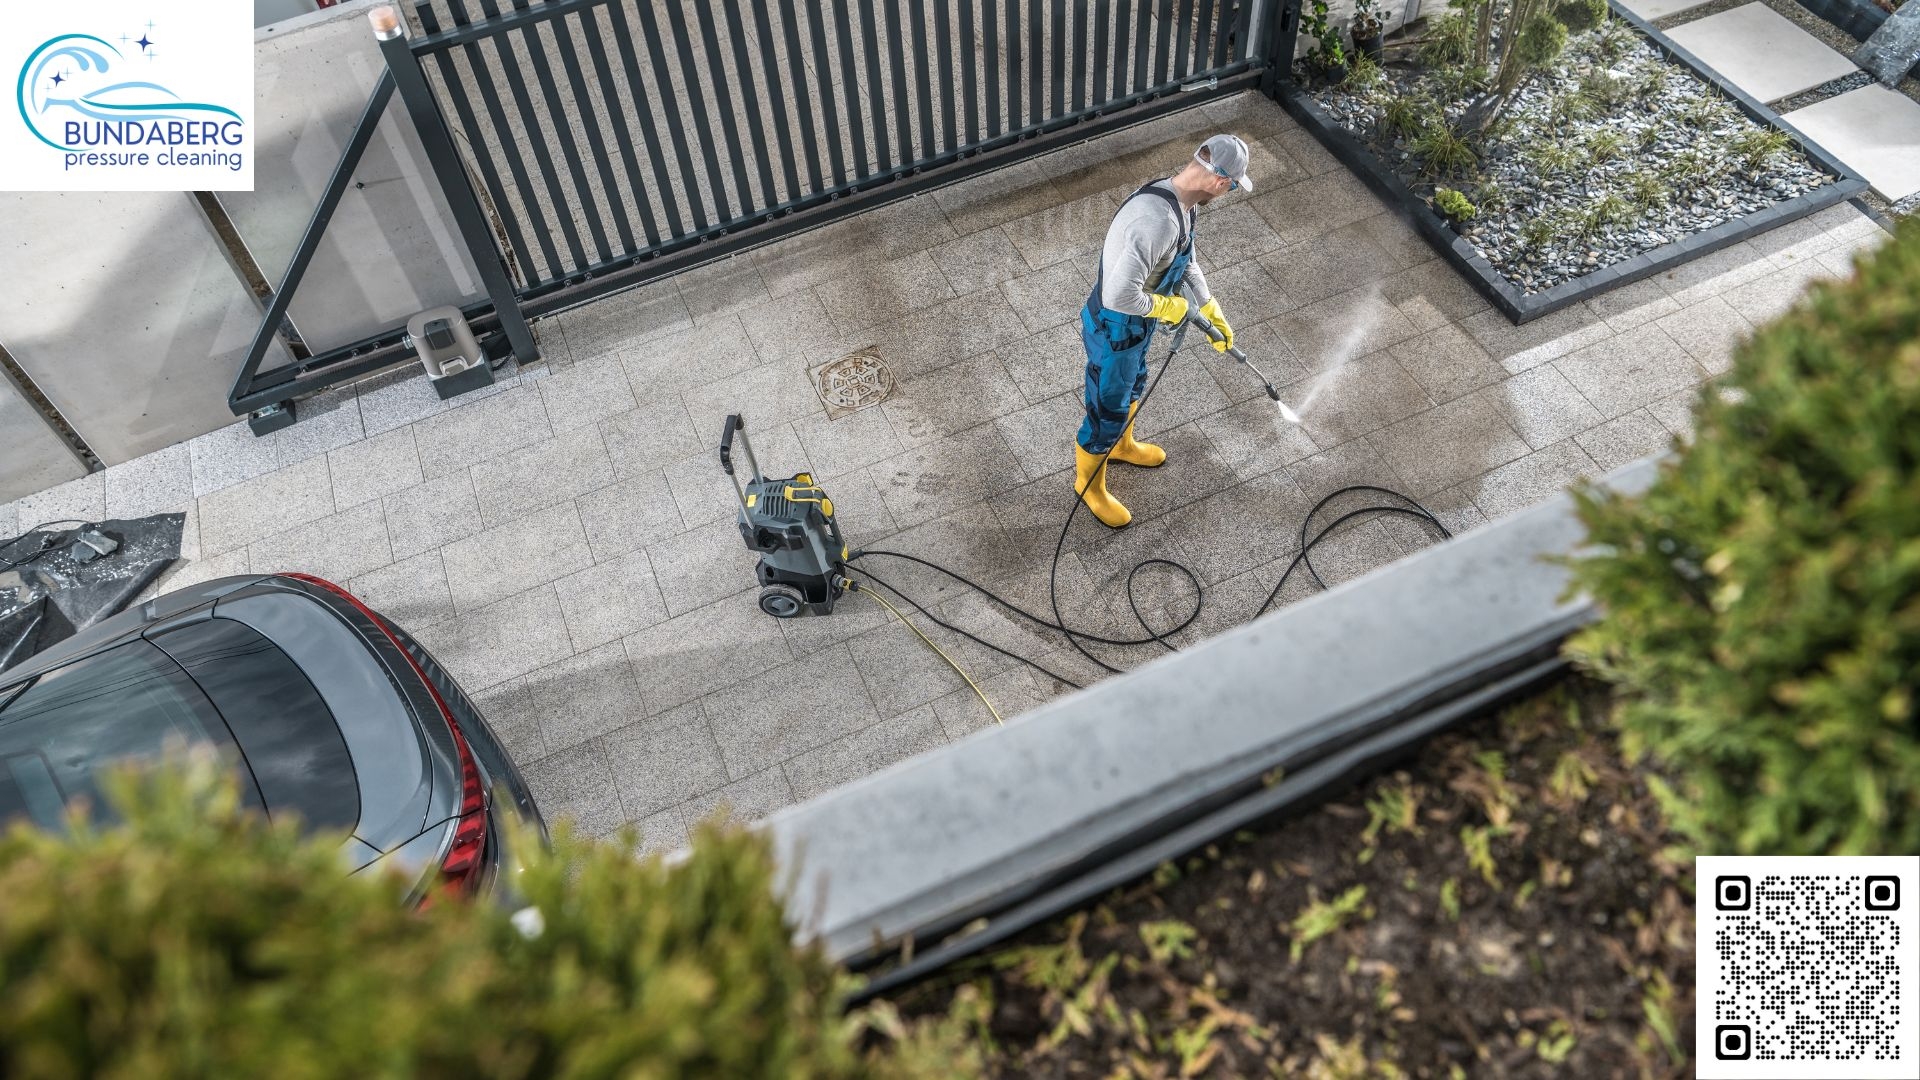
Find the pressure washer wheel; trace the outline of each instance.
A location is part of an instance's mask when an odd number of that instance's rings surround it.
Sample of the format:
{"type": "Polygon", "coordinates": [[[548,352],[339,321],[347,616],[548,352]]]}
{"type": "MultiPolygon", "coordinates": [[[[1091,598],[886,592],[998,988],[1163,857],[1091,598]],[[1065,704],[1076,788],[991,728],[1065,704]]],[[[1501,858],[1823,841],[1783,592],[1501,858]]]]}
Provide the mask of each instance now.
{"type": "Polygon", "coordinates": [[[759,606],[762,611],[776,618],[791,618],[801,615],[805,609],[805,597],[799,590],[791,585],[781,584],[774,584],[763,587],[759,596],[759,606]]]}

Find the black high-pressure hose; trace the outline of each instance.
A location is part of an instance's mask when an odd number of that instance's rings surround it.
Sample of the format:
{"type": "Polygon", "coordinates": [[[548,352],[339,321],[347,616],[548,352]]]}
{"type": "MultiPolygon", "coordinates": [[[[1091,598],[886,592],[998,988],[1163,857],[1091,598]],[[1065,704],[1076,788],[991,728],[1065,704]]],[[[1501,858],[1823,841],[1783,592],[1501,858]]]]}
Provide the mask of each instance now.
{"type": "MultiPolygon", "coordinates": [[[[1203,611],[1206,591],[1195,572],[1175,560],[1157,557],[1140,560],[1132,567],[1127,577],[1126,594],[1132,613],[1147,636],[1117,639],[1067,627],[1058,604],[1057,573],[1074,516],[1084,502],[1085,488],[1077,490],[1058,537],[1049,572],[1049,599],[1053,616],[1051,620],[1032,613],[955,571],[920,557],[882,549],[863,549],[850,555],[849,563],[873,556],[895,558],[932,569],[985,596],[990,601],[1037,626],[1060,632],[1079,654],[1110,674],[1123,672],[1093,654],[1081,642],[1119,647],[1158,644],[1171,653],[1179,650],[1167,638],[1189,627],[1203,611]],[[1176,625],[1163,631],[1155,630],[1139,607],[1135,591],[1136,576],[1149,566],[1166,566],[1183,573],[1194,588],[1194,609],[1176,625]]],[[[1453,535],[1432,513],[1412,498],[1383,487],[1362,484],[1341,487],[1319,500],[1301,521],[1300,546],[1273,589],[1248,621],[1266,613],[1295,571],[1304,565],[1316,586],[1327,588],[1310,559],[1311,549],[1347,521],[1373,513],[1408,515],[1433,525],[1445,539],[1453,535]],[[1333,500],[1350,492],[1376,492],[1406,504],[1377,504],[1351,509],[1309,536],[1314,517],[1333,500]]],[[[930,610],[862,565],[858,572],[899,597],[934,623],[999,654],[1021,662],[1066,685],[1080,689],[1080,684],[1048,669],[1036,661],[996,645],[939,618],[930,610]]],[[[1139,416],[1182,345],[1188,322],[1176,329],[1166,358],[1142,395],[1135,416],[1139,416]]],[[[1089,486],[1102,475],[1113,448],[1109,448],[1087,482],[1089,486]]],[[[1280,399],[1270,380],[1261,375],[1267,394],[1278,403],[1280,399]]],[[[1235,358],[1248,363],[1236,349],[1235,358]]]]}

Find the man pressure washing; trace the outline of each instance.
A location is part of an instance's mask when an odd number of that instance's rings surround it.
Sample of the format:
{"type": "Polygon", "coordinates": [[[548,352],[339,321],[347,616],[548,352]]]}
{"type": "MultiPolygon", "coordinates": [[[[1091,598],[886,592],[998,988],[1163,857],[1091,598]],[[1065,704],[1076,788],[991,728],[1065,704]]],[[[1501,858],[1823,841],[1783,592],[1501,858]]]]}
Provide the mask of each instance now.
{"type": "Polygon", "coordinates": [[[1232,190],[1253,190],[1246,173],[1249,157],[1247,145],[1235,135],[1221,134],[1208,139],[1176,175],[1143,186],[1123,201],[1106,234],[1096,281],[1082,313],[1083,339],[1088,358],[1085,374],[1085,418],[1078,432],[1076,451],[1076,489],[1099,521],[1115,529],[1130,524],[1132,513],[1107,491],[1106,463],[1115,461],[1151,469],[1167,459],[1163,448],[1134,439],[1132,422],[1148,380],[1146,357],[1157,323],[1177,327],[1188,318],[1190,303],[1181,286],[1200,300],[1199,312],[1222,333],[1214,347],[1224,352],[1233,344],[1233,333],[1193,256],[1197,208],[1232,190]]]}

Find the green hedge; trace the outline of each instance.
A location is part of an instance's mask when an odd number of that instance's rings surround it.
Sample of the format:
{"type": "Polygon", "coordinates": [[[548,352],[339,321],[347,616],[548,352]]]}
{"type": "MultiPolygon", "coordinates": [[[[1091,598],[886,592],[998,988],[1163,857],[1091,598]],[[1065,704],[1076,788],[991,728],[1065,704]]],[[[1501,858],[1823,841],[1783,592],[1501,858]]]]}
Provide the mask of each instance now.
{"type": "Polygon", "coordinates": [[[1915,697],[1920,675],[1920,220],[1910,220],[1846,282],[1817,285],[1799,305],[1738,349],[1723,394],[1702,394],[1692,445],[1637,499],[1580,494],[1580,514],[1599,553],[1576,563],[1576,582],[1602,602],[1606,617],[1573,643],[1583,661],[1627,690],[1621,721],[1631,741],[1668,765],[1678,784],[1672,809],[1706,853],[1909,853],[1920,849],[1920,719],[1915,697]]]}
{"type": "Polygon", "coordinates": [[[403,905],[404,882],[342,873],[334,840],[309,840],[240,811],[229,787],[169,773],[115,784],[126,825],[56,837],[17,827],[0,842],[0,1074],[13,1080],[44,1077],[522,1077],[911,1078],[972,1075],[973,1065],[947,1032],[903,1027],[889,1011],[842,1015],[836,1004],[845,978],[813,951],[795,950],[773,893],[773,864],[761,839],[703,827],[685,863],[637,862],[617,848],[556,835],[556,854],[536,860],[517,885],[545,926],[529,938],[500,905],[445,898],[418,912],[403,905]]]}

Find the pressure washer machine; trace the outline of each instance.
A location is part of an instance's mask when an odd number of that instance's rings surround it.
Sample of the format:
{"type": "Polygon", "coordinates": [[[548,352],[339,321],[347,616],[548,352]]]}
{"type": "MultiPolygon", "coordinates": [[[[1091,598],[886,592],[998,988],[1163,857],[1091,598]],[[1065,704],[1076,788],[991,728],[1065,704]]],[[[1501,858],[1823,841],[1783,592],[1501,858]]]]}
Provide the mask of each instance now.
{"type": "Polygon", "coordinates": [[[755,572],[761,587],[758,603],[763,612],[778,618],[829,614],[851,583],[842,571],[849,552],[834,515],[833,504],[809,473],[799,473],[787,479],[769,479],[762,474],[738,413],[726,417],[719,453],[721,467],[734,482],[740,503],[737,524],[748,549],[761,555],[755,572]],[[743,484],[732,461],[732,448],[737,435],[752,479],[743,484]]]}

